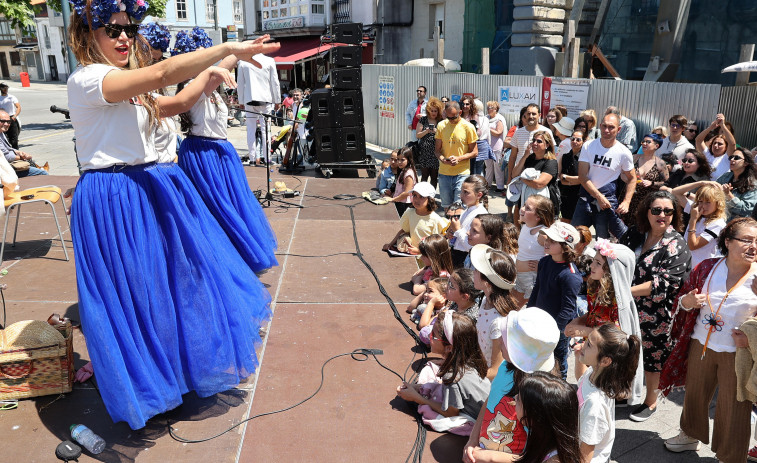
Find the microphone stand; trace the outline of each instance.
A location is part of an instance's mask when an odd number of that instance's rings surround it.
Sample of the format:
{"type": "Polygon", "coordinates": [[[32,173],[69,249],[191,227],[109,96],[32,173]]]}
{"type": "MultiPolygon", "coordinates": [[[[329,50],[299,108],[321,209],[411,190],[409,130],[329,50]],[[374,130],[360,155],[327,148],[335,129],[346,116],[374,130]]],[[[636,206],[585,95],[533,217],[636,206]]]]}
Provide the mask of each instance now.
{"type": "MultiPolygon", "coordinates": [[[[240,104],[240,110],[249,113],[263,116],[264,120],[264,143],[267,148],[263,150],[265,152],[266,184],[265,195],[258,198],[259,203],[264,207],[270,207],[272,202],[274,202],[297,208],[305,208],[302,205],[285,201],[280,199],[275,198],[271,192],[270,161],[270,151],[268,135],[269,131],[269,119],[276,117],[273,115],[246,109],[240,104]]],[[[252,101],[247,103],[248,105],[255,106],[262,106],[269,103],[264,102],[252,101]]]]}

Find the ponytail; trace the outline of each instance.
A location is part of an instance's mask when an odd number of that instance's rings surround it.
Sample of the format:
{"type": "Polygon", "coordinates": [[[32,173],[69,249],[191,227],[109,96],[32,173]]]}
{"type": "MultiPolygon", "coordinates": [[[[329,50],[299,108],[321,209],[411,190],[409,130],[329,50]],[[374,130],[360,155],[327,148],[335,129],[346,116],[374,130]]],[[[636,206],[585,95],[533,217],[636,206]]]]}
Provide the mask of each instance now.
{"type": "Polygon", "coordinates": [[[479,193],[483,194],[480,200],[484,207],[484,208],[488,210],[488,184],[484,177],[480,175],[470,175],[464,180],[463,184],[469,184],[473,185],[474,189],[474,193],[478,194],[479,193]]]}
{"type": "Polygon", "coordinates": [[[598,361],[608,357],[612,363],[603,369],[596,375],[595,386],[606,394],[611,399],[623,399],[628,397],[638,365],[641,345],[639,337],[635,335],[628,336],[614,324],[608,323],[596,328],[602,340],[597,344],[598,354],[598,361]]]}

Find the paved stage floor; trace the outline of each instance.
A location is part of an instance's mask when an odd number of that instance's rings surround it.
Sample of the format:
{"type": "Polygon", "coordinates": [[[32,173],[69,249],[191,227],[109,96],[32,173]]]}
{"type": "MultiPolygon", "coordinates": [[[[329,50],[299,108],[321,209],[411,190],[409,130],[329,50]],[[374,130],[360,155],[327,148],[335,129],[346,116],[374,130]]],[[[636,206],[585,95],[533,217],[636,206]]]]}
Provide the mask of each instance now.
{"type": "MultiPolygon", "coordinates": [[[[0,411],[1,462],[53,462],[55,446],[68,436],[71,423],[84,423],[108,441],[107,449],[96,457],[84,456],[78,461],[131,462],[312,462],[405,461],[415,443],[417,426],[410,407],[394,393],[400,379],[370,358],[361,362],[343,354],[325,366],[323,386],[315,397],[291,410],[254,419],[213,440],[200,443],[180,443],[169,436],[169,425],[183,438],[200,441],[252,417],[288,407],[308,398],[320,385],[322,364],[329,358],[363,348],[383,350],[377,358],[387,367],[409,378],[422,356],[395,317],[387,300],[380,292],[376,280],[355,254],[355,232],[364,258],[372,267],[403,319],[410,298],[406,282],[415,267],[411,258],[390,258],[379,249],[399,228],[394,207],[373,205],[361,199],[332,200],[338,194],[358,195],[375,184],[363,172],[352,178],[318,178],[310,171],[296,177],[272,173],[301,195],[287,200],[302,205],[303,209],[275,206],[265,209],[279,240],[279,265],[259,277],[273,295],[273,316],[259,354],[261,364],[258,373],[233,390],[203,400],[190,393],[182,407],[151,420],[146,428],[134,432],[123,423],[113,424],[106,413],[93,381],[76,385],[72,393],[21,401],[17,410],[0,411]],[[354,213],[354,229],[349,210],[354,213]]],[[[8,271],[0,280],[9,286],[5,293],[8,323],[26,319],[45,319],[54,312],[79,320],[73,257],[68,227],[61,221],[71,261],[65,262],[50,213],[43,206],[31,205],[21,210],[18,246],[7,249],[2,268],[8,271]]],[[[677,433],[681,394],[672,396],[647,423],[630,423],[626,409],[617,409],[618,428],[613,460],[620,462],[686,462],[698,459],[695,453],[675,454],[664,451],[660,435],[666,438],[677,433]]],[[[459,462],[464,438],[429,431],[423,449],[423,461],[459,462]]],[[[53,183],[65,189],[75,184],[77,177],[22,178],[22,187],[53,183]]],[[[75,364],[78,369],[89,360],[81,330],[75,330],[75,364]]],[[[253,191],[265,187],[265,168],[245,168],[253,191]]],[[[706,446],[699,454],[704,462],[716,461],[706,446]]]]}

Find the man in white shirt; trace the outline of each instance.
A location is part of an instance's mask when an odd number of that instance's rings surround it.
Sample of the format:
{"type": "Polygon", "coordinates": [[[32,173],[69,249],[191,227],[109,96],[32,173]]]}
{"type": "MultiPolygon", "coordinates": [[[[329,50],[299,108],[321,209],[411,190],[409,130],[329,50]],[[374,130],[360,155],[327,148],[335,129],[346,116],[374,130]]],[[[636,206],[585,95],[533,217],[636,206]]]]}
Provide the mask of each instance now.
{"type": "Polygon", "coordinates": [[[685,128],[688,127],[688,121],[686,117],[681,115],[674,115],[669,120],[670,135],[663,140],[663,144],[655,153],[658,157],[665,153],[671,152],[675,154],[679,161],[683,159],[688,149],[695,148],[683,135],[685,128]]]}
{"type": "Polygon", "coordinates": [[[256,160],[257,164],[263,164],[269,149],[269,141],[270,133],[265,133],[266,122],[263,116],[255,113],[271,114],[273,110],[278,109],[281,102],[280,86],[274,59],[259,53],[252,58],[260,64],[261,68],[256,67],[247,61],[239,60],[237,67],[237,91],[240,104],[244,104],[246,109],[253,112],[246,113],[248,154],[251,162],[256,160]],[[258,145],[256,133],[258,127],[261,127],[262,143],[258,145]],[[247,104],[255,101],[254,105],[247,104]]]}
{"type": "Polygon", "coordinates": [[[605,115],[610,114],[616,114],[620,119],[620,129],[617,136],[617,140],[621,142],[625,146],[633,153],[636,149],[637,139],[636,127],[633,121],[623,116],[616,106],[608,106],[605,111],[605,115]]]}
{"type": "Polygon", "coordinates": [[[49,165],[47,163],[41,168],[36,165],[32,159],[31,155],[12,147],[6,135],[11,124],[11,120],[9,115],[5,110],[0,110],[0,153],[10,164],[14,161],[28,161],[31,165],[28,170],[16,170],[17,176],[21,177],[39,175],[48,175],[49,165]]]}
{"type": "Polygon", "coordinates": [[[18,138],[20,131],[20,125],[18,121],[18,117],[21,111],[21,107],[18,100],[15,96],[8,94],[9,86],[4,83],[0,83],[0,108],[8,113],[12,122],[6,133],[7,138],[13,148],[18,150],[18,138]]]}
{"type": "Polygon", "coordinates": [[[593,225],[599,238],[608,238],[611,232],[618,240],[626,233],[627,227],[618,216],[627,213],[636,187],[636,176],[631,151],[616,139],[620,126],[620,118],[614,114],[605,115],[600,126],[601,139],[583,146],[579,159],[579,177],[581,184],[578,200],[571,224],[577,227],[581,225],[589,227],[593,225]],[[620,205],[616,196],[616,181],[621,173],[626,181],[626,194],[620,205]]]}
{"type": "Polygon", "coordinates": [[[541,116],[539,106],[535,104],[529,104],[526,108],[522,116],[523,126],[518,128],[510,141],[511,149],[511,154],[508,163],[508,184],[512,179],[512,173],[515,166],[526,153],[527,149],[531,142],[534,134],[539,131],[548,131],[551,135],[551,131],[546,127],[538,123],[541,116]]]}
{"type": "Polygon", "coordinates": [[[419,119],[426,114],[426,95],[427,91],[426,87],[421,85],[417,89],[417,100],[412,100],[408,105],[405,115],[407,127],[411,132],[411,141],[416,141],[416,130],[419,119]]]}

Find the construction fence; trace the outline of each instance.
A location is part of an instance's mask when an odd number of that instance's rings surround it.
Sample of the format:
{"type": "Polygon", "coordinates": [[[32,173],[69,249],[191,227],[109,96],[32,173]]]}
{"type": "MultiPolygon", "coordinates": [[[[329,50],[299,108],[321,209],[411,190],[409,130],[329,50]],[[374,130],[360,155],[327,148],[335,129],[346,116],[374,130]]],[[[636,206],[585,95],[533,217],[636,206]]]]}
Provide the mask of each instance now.
{"type": "Polygon", "coordinates": [[[757,145],[757,87],[724,87],[714,84],[665,83],[618,80],[545,78],[536,76],[485,75],[458,72],[452,73],[434,73],[431,67],[392,65],[362,65],[362,82],[366,141],[387,148],[398,148],[415,137],[407,127],[405,112],[409,103],[417,98],[416,89],[420,84],[428,88],[428,96],[456,98],[471,93],[483,101],[492,100],[500,102],[500,112],[510,125],[517,123],[519,108],[529,103],[539,104],[542,108],[563,104],[568,107],[571,117],[575,117],[579,109],[592,108],[601,116],[607,106],[616,105],[623,115],[633,120],[636,126],[638,139],[658,125],[666,126],[671,115],[680,114],[697,123],[700,129],[709,125],[717,113],[723,113],[733,125],[738,143],[751,148],[757,145]]]}

